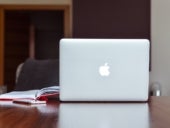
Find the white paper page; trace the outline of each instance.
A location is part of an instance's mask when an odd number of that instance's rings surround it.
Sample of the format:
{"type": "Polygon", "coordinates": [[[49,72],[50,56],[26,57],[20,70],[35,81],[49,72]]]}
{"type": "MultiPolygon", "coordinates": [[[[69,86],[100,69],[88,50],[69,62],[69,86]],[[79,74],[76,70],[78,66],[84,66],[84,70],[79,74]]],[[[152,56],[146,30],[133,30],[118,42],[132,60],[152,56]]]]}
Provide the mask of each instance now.
{"type": "Polygon", "coordinates": [[[40,90],[30,90],[28,91],[14,91],[0,95],[0,99],[11,99],[24,98],[30,98],[35,99],[35,94],[38,93],[36,92],[40,90]]]}

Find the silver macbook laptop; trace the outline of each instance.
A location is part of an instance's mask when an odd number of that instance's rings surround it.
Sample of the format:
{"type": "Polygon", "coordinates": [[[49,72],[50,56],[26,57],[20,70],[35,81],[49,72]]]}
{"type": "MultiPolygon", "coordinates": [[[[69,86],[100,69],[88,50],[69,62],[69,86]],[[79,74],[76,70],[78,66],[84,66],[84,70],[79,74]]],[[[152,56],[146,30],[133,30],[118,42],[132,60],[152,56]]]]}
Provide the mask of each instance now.
{"type": "Polygon", "coordinates": [[[59,95],[61,101],[148,101],[149,77],[149,41],[145,39],[61,39],[60,42],[60,97],[59,95]]]}

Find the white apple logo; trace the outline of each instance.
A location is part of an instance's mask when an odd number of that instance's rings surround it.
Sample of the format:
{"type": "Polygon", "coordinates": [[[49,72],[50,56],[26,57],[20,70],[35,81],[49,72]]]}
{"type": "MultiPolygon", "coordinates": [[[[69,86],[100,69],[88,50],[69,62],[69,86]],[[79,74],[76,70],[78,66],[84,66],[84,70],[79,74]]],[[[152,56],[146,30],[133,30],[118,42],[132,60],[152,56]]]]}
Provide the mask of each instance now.
{"type": "Polygon", "coordinates": [[[101,76],[109,76],[110,74],[109,68],[110,68],[108,65],[108,63],[105,63],[105,64],[99,67],[99,72],[101,76]]]}

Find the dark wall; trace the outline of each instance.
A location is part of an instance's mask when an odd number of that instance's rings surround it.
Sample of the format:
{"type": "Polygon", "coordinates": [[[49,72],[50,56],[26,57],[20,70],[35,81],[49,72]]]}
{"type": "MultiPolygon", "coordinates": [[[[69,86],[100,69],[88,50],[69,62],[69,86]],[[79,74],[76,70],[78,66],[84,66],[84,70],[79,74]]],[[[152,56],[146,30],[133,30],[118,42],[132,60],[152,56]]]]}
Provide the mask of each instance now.
{"type": "Polygon", "coordinates": [[[150,39],[150,0],[106,0],[102,1],[96,0],[73,0],[73,37],[86,38],[145,38],[150,39]]]}
{"type": "Polygon", "coordinates": [[[64,24],[63,26],[64,20],[64,11],[34,11],[30,13],[31,21],[35,28],[35,58],[38,59],[54,59],[59,58],[59,40],[64,37],[64,24]]]}

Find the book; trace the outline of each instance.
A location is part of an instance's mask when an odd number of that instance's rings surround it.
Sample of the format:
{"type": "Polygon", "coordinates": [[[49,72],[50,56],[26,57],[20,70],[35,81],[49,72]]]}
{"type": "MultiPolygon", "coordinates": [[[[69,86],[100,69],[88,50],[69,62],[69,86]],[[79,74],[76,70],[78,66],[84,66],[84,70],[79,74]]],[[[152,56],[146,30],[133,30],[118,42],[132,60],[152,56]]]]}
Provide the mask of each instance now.
{"type": "MultiPolygon", "coordinates": [[[[24,100],[24,99],[28,101],[28,100],[47,101],[49,97],[50,98],[57,98],[59,94],[59,86],[52,86],[44,88],[43,88],[39,90],[38,89],[34,90],[20,91],[13,91],[3,94],[0,95],[0,100],[24,100]]],[[[37,103],[36,101],[35,103],[37,103]]]]}

